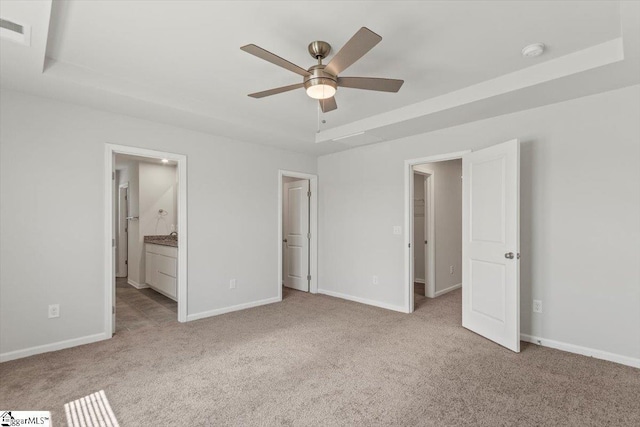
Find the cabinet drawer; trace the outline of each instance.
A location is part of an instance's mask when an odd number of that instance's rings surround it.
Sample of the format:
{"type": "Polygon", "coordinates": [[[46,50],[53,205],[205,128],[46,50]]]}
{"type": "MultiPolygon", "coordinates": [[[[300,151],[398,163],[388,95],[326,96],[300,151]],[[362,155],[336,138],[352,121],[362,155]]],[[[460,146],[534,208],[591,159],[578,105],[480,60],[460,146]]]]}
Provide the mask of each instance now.
{"type": "Polygon", "coordinates": [[[177,262],[176,258],[156,254],[154,257],[155,259],[155,269],[159,272],[174,278],[177,277],[177,262]]]}
{"type": "Polygon", "coordinates": [[[159,245],[154,244],[150,243],[146,243],[146,252],[149,252],[170,257],[177,258],[177,254],[178,248],[174,247],[159,245]]]}
{"type": "Polygon", "coordinates": [[[156,277],[156,283],[154,283],[154,287],[158,290],[175,299],[177,297],[176,288],[177,283],[176,278],[168,276],[159,272],[156,277]]]}

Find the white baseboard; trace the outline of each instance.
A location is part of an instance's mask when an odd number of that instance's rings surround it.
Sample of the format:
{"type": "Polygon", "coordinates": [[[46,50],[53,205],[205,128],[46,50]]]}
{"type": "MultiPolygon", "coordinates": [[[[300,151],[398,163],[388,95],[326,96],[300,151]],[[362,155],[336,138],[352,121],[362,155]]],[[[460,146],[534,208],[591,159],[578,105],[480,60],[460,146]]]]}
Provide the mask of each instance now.
{"type": "Polygon", "coordinates": [[[4,353],[0,354],[0,362],[4,362],[22,358],[38,354],[50,352],[100,341],[111,338],[112,337],[104,333],[100,333],[92,335],[61,341],[53,343],[36,346],[4,353]]]}
{"type": "Polygon", "coordinates": [[[131,279],[127,279],[127,283],[137,289],[140,289],[149,288],[149,286],[145,284],[144,285],[137,282],[131,279]]]}
{"type": "Polygon", "coordinates": [[[521,333],[520,337],[521,341],[527,342],[572,353],[578,354],[625,365],[637,368],[640,368],[640,358],[635,358],[616,354],[604,351],[553,340],[521,333]]]}
{"type": "Polygon", "coordinates": [[[425,280],[424,279],[414,278],[414,283],[425,284],[425,280]]]}
{"type": "Polygon", "coordinates": [[[191,321],[205,318],[219,315],[227,313],[246,309],[279,302],[282,300],[278,297],[274,297],[270,298],[247,303],[240,304],[233,306],[216,309],[198,313],[192,314],[187,315],[187,321],[191,321]]]}
{"type": "Polygon", "coordinates": [[[347,300],[378,307],[399,312],[406,313],[406,310],[404,306],[398,306],[377,301],[359,297],[357,297],[328,290],[318,289],[318,293],[347,300]]]}
{"type": "Polygon", "coordinates": [[[461,288],[462,284],[460,283],[449,287],[435,292],[435,297],[437,297],[452,291],[457,289],[461,288]]]}

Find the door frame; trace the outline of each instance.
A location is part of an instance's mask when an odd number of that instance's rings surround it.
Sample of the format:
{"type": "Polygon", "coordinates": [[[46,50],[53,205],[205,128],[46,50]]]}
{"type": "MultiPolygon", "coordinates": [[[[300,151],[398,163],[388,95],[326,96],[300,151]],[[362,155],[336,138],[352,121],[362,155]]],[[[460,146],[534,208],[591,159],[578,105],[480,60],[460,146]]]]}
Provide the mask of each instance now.
{"type": "Polygon", "coordinates": [[[284,177],[289,177],[309,180],[311,194],[309,212],[310,218],[309,231],[311,235],[309,253],[309,267],[311,278],[309,286],[309,292],[315,295],[318,291],[318,238],[317,234],[318,230],[318,175],[285,170],[279,169],[278,176],[277,218],[278,222],[277,227],[277,247],[278,251],[277,256],[278,263],[277,292],[278,300],[282,300],[283,260],[282,254],[283,248],[283,225],[283,191],[284,177]]]}
{"type": "MultiPolygon", "coordinates": [[[[414,169],[413,173],[424,177],[424,193],[423,195],[425,203],[424,239],[430,241],[425,252],[425,264],[426,271],[425,278],[425,296],[431,298],[435,297],[435,199],[435,172],[430,169],[421,167],[420,169],[414,169]]],[[[411,246],[412,251],[415,252],[415,240],[411,246]]],[[[413,268],[412,272],[413,276],[412,281],[415,282],[415,271],[413,268]]],[[[413,207],[415,209],[415,200],[413,207]]],[[[420,165],[413,165],[415,167],[420,165]]],[[[414,254],[412,252],[412,259],[414,254]]]]}
{"type": "Polygon", "coordinates": [[[188,219],[187,206],[187,155],[180,154],[109,143],[105,143],[104,197],[105,206],[104,251],[104,286],[105,296],[104,317],[105,335],[108,339],[113,336],[112,312],[115,302],[113,294],[116,262],[113,249],[115,236],[113,231],[114,219],[114,154],[132,155],[151,158],[172,160],[177,162],[178,185],[179,185],[177,209],[177,215],[180,220],[178,224],[178,233],[180,241],[180,247],[178,251],[178,272],[177,283],[178,305],[178,322],[187,322],[188,260],[187,254],[188,242],[187,223],[188,219]]]}
{"type": "Polygon", "coordinates": [[[404,196],[405,212],[404,226],[405,230],[405,261],[404,265],[405,281],[405,313],[413,313],[414,309],[413,256],[413,249],[412,245],[413,235],[413,202],[414,194],[413,176],[414,172],[413,167],[421,164],[452,160],[461,159],[463,155],[471,152],[472,149],[444,154],[434,155],[426,157],[410,159],[404,161],[404,184],[405,192],[404,196]]]}
{"type": "MultiPolygon", "coordinates": [[[[127,199],[126,204],[126,209],[124,221],[127,222],[126,217],[129,212],[129,181],[126,182],[118,186],[118,212],[116,217],[117,221],[116,238],[118,243],[120,239],[119,231],[123,218],[121,217],[120,208],[120,201],[121,191],[126,188],[126,195],[127,199]]],[[[128,260],[128,230],[129,224],[127,223],[125,227],[126,231],[127,239],[126,237],[127,252],[125,260],[128,260]]],[[[118,277],[118,270],[119,254],[118,250],[116,250],[116,277],[118,277]]],[[[125,269],[127,270],[127,276],[119,276],[122,277],[128,277],[128,261],[124,264],[126,265],[125,269]]],[[[116,248],[118,248],[118,244],[116,242],[116,248]]]]}

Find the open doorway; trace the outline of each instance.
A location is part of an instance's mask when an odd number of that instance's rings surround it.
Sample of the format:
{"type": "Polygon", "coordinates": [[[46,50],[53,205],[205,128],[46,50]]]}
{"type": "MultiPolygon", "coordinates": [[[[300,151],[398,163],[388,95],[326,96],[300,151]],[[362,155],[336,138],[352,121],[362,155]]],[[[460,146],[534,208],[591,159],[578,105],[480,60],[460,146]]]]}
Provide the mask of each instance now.
{"type": "Polygon", "coordinates": [[[461,237],[462,233],[462,163],[459,159],[413,165],[414,196],[413,201],[413,240],[412,244],[413,256],[414,310],[425,304],[427,298],[436,298],[461,287],[462,245],[461,237]]]}
{"type": "Polygon", "coordinates": [[[177,289],[178,227],[177,202],[178,190],[177,161],[122,154],[115,154],[115,179],[118,190],[116,209],[116,315],[114,332],[159,326],[177,321],[177,289]]]}
{"type": "MultiPolygon", "coordinates": [[[[416,200],[422,192],[415,193],[416,175],[422,167],[428,167],[421,173],[434,181],[434,185],[435,231],[431,237],[436,241],[434,297],[461,287],[462,326],[515,352],[520,352],[520,345],[519,214],[520,145],[519,140],[516,139],[471,152],[467,151],[405,161],[405,239],[407,250],[405,254],[406,312],[413,313],[415,306],[415,248],[422,235],[414,236],[416,200]],[[438,190],[441,175],[438,167],[446,162],[461,159],[462,173],[461,197],[456,195],[457,203],[461,203],[461,209],[455,207],[439,214],[443,203],[438,190]],[[445,243],[454,243],[455,252],[461,245],[461,286],[457,283],[455,263],[444,264],[444,268],[438,266],[440,253],[437,243],[442,237],[442,232],[438,230],[441,219],[454,218],[460,211],[457,222],[462,224],[459,240],[446,239],[445,243]],[[442,283],[442,276],[454,276],[453,282],[442,283]]],[[[447,229],[444,234],[455,235],[454,229],[447,229]]],[[[425,196],[425,203],[429,204],[429,198],[425,196]]],[[[428,254],[425,261],[429,266],[428,254]]],[[[450,191],[444,194],[456,194],[450,191]]]]}
{"type": "Polygon", "coordinates": [[[178,321],[186,322],[186,218],[186,157],[181,155],[107,144],[106,149],[107,172],[105,188],[107,209],[105,235],[108,248],[105,259],[106,272],[105,283],[105,323],[108,334],[144,327],[157,326],[178,321]]]}
{"type": "Polygon", "coordinates": [[[317,293],[317,176],[309,174],[280,170],[278,177],[278,266],[278,295],[282,300],[283,288],[313,293],[317,293]]]}

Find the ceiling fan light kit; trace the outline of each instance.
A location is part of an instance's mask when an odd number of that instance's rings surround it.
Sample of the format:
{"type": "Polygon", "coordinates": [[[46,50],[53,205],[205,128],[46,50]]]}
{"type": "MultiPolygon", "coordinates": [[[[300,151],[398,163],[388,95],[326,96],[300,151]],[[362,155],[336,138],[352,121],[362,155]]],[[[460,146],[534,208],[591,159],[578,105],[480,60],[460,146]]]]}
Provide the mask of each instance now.
{"type": "Polygon", "coordinates": [[[383,39],[380,36],[363,26],[331,60],[327,65],[323,65],[322,61],[332,51],[329,43],[322,41],[315,41],[309,44],[308,48],[309,54],[319,62],[306,70],[272,53],[252,44],[240,48],[244,51],[302,76],[304,81],[300,84],[294,84],[265,91],[249,94],[252,98],[261,98],[301,88],[305,88],[307,95],[312,98],[320,100],[320,107],[324,113],[337,109],[337,105],[334,97],[339,87],[343,87],[388,92],[398,92],[404,80],[361,77],[351,77],[341,78],[337,76],[363,56],[383,39]]]}

